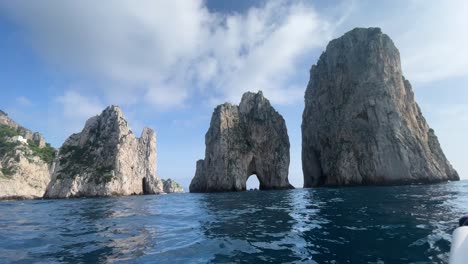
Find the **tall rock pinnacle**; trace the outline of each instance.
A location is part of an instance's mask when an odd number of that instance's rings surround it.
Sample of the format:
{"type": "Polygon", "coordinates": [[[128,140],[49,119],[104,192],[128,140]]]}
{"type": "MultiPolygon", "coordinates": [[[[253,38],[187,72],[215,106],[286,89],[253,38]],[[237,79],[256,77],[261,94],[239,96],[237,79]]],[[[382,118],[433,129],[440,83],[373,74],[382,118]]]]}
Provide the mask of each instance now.
{"type": "Polygon", "coordinates": [[[402,75],[399,52],[390,38],[378,28],[357,28],[330,42],[316,65],[312,66],[309,83],[305,95],[305,107],[302,126],[302,160],[304,176],[304,187],[327,185],[394,184],[425,183],[459,179],[458,175],[447,160],[432,129],[427,124],[415,100],[411,85],[402,75]]]}

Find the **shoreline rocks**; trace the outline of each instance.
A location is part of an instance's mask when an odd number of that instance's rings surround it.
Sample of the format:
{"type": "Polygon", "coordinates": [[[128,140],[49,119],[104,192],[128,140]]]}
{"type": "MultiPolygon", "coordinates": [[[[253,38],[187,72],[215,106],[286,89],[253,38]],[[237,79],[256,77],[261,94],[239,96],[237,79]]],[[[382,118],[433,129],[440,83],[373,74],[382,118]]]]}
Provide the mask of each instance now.
{"type": "Polygon", "coordinates": [[[252,174],[256,174],[259,180],[261,190],[276,189],[287,189],[294,188],[288,181],[289,160],[290,156],[289,152],[290,144],[284,119],[271,105],[261,92],[255,93],[248,92],[243,95],[239,106],[227,103],[217,106],[213,113],[209,129],[205,137],[206,150],[205,159],[197,161],[195,175],[190,184],[190,192],[212,192],[245,191],[247,178],[252,174]]]}
{"type": "Polygon", "coordinates": [[[7,116],[6,112],[0,111],[0,200],[23,199],[30,199],[42,197],[51,178],[50,173],[53,168],[53,160],[55,156],[56,150],[48,144],[46,144],[44,138],[37,133],[23,127],[7,116]]]}
{"type": "Polygon", "coordinates": [[[376,185],[426,183],[459,180],[459,176],[446,159],[434,131],[428,125],[415,101],[411,85],[403,76],[401,66],[399,53],[391,39],[378,28],[357,28],[330,42],[316,65],[311,66],[310,79],[305,95],[305,108],[303,113],[302,134],[302,159],[304,178],[304,187],[356,185],[376,185]]]}

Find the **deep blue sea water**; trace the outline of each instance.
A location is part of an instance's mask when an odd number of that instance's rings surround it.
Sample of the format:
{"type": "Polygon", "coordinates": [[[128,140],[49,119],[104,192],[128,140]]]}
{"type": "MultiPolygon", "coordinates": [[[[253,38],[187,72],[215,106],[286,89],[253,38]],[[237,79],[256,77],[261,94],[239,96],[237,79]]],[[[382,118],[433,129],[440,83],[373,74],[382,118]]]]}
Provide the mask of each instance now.
{"type": "Polygon", "coordinates": [[[301,189],[281,191],[252,191],[240,193],[183,194],[87,199],[18,201],[0,202],[0,263],[230,263],[234,262],[257,263],[447,263],[451,233],[457,225],[457,219],[463,214],[468,212],[468,181],[444,184],[390,187],[368,187],[301,189]]]}

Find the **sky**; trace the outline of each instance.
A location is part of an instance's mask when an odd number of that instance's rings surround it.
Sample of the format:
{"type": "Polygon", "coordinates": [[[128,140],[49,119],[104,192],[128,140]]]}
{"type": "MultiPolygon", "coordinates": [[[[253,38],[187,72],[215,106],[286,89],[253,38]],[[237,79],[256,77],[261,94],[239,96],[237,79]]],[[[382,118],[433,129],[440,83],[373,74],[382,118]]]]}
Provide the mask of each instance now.
{"type": "MultiPolygon", "coordinates": [[[[194,174],[196,161],[204,157],[204,139],[214,107],[225,102],[238,104],[244,92],[261,90],[286,120],[291,146],[290,182],[297,187],[303,187],[301,163],[301,123],[305,91],[311,66],[315,63],[329,41],[356,27],[379,27],[392,38],[400,52],[404,75],[412,84],[416,98],[428,123],[435,130],[445,154],[463,179],[468,179],[468,162],[464,152],[468,147],[468,74],[468,1],[460,0],[435,1],[431,0],[360,1],[356,0],[306,1],[245,1],[196,0],[146,1],[70,1],[50,0],[18,1],[0,1],[0,108],[22,125],[43,134],[53,146],[59,147],[70,134],[80,131],[89,117],[99,114],[108,104],[120,105],[133,131],[139,136],[144,126],[155,129],[157,136],[158,162],[157,174],[163,178],[173,178],[187,188],[194,174]]],[[[248,187],[259,186],[254,177],[250,177],[248,187]]]]}

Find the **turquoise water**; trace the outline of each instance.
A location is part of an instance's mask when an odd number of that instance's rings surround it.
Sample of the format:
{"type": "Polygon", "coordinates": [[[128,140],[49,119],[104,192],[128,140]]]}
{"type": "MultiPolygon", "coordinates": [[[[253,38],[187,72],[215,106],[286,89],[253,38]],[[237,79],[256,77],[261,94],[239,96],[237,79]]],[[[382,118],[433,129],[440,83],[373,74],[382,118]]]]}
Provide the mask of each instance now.
{"type": "Polygon", "coordinates": [[[414,186],[301,189],[281,191],[253,191],[241,193],[192,194],[180,194],[91,199],[51,200],[0,202],[0,263],[230,263],[234,262],[261,263],[447,263],[451,233],[456,226],[458,217],[468,212],[468,181],[456,183],[414,186]]]}

